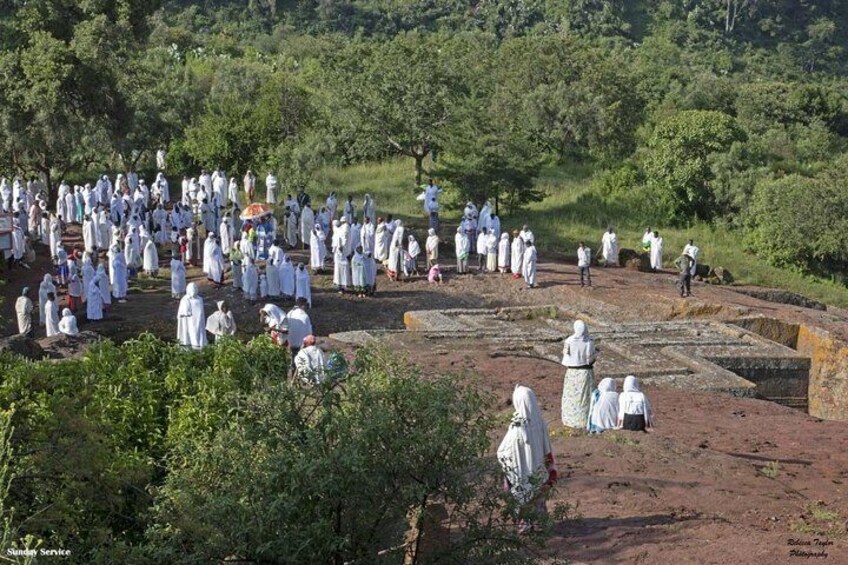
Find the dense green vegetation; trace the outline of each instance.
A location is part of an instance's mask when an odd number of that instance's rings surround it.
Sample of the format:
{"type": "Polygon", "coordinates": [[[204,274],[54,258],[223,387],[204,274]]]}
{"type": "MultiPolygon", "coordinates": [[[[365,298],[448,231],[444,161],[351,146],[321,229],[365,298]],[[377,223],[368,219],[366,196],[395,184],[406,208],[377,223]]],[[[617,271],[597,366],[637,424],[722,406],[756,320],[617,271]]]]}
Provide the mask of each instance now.
{"type": "Polygon", "coordinates": [[[42,174],[52,187],[63,175],[86,180],[105,170],[136,168],[150,173],[156,148],[167,147],[169,175],[195,174],[200,167],[221,167],[239,179],[247,168],[278,170],[285,186],[321,189],[319,170],[403,156],[410,163],[409,190],[427,174],[437,175],[456,200],[494,198],[510,212],[546,197],[536,181],[542,169],[589,167],[598,200],[622,205],[635,220],[663,226],[685,226],[701,221],[733,230],[771,264],[842,281],[848,264],[845,230],[822,230],[820,223],[837,225],[846,204],[838,160],[846,150],[848,107],[844,75],[848,42],[848,6],[842,1],[666,0],[394,1],[372,0],[110,1],[5,0],[0,17],[0,141],[3,147],[0,168],[7,174],[42,174]]]}
{"type": "Polygon", "coordinates": [[[190,351],[146,335],[118,346],[103,342],[77,360],[32,363],[1,356],[0,414],[0,550],[25,546],[69,549],[75,563],[201,563],[233,556],[256,563],[398,562],[405,543],[416,544],[424,528],[410,538],[410,526],[424,524],[429,513],[440,513],[453,526],[453,534],[417,562],[440,559],[455,563],[519,560],[534,537],[518,539],[511,516],[515,509],[503,490],[494,461],[486,457],[493,428],[489,399],[450,376],[423,380],[402,358],[384,351],[361,350],[350,370],[340,367],[330,383],[314,389],[287,380],[288,353],[263,336],[247,344],[229,340],[199,351],[190,351]]]}

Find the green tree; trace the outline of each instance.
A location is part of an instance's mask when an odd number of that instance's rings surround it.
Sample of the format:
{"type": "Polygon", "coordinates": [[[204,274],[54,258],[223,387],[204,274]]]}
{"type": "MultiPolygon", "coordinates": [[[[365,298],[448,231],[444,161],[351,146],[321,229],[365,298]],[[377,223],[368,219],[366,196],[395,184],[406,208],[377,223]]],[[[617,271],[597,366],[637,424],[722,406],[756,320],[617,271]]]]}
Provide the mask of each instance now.
{"type": "Polygon", "coordinates": [[[36,0],[16,3],[0,16],[7,31],[0,36],[0,143],[10,166],[20,173],[37,172],[43,175],[51,192],[55,177],[84,168],[108,155],[111,145],[109,131],[122,129],[121,121],[129,107],[128,94],[121,86],[121,76],[132,71],[129,62],[146,41],[148,16],[158,7],[158,1],[136,0],[109,0],[102,2],[36,0]]]}
{"type": "Polygon", "coordinates": [[[330,55],[324,63],[327,70],[325,87],[331,92],[341,112],[360,123],[362,135],[379,137],[394,153],[414,159],[416,186],[420,186],[424,172],[423,163],[437,145],[440,133],[450,124],[457,102],[466,88],[463,73],[451,44],[463,42],[462,38],[450,38],[446,35],[403,33],[384,43],[354,41],[330,55]]]}
{"type": "Polygon", "coordinates": [[[708,219],[715,215],[715,194],[711,185],[714,176],[710,166],[711,154],[726,152],[734,141],[743,140],[746,136],[732,117],[720,112],[712,111],[692,110],[677,113],[659,123],[656,127],[649,142],[645,159],[647,186],[657,212],[667,221],[678,223],[697,218],[708,219]]]}

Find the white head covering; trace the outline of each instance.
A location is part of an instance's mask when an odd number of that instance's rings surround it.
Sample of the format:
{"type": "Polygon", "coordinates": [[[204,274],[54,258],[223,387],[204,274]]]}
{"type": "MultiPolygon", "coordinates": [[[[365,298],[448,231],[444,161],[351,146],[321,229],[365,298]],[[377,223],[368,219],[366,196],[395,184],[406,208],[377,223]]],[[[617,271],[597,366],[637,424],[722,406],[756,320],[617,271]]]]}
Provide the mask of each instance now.
{"type": "Polygon", "coordinates": [[[285,321],[286,315],[284,311],[274,304],[266,304],[261,311],[266,313],[266,321],[269,328],[280,329],[285,321]]]}
{"type": "Polygon", "coordinates": [[[638,379],[634,376],[630,375],[625,378],[623,386],[623,392],[640,392],[639,389],[638,379]]]}

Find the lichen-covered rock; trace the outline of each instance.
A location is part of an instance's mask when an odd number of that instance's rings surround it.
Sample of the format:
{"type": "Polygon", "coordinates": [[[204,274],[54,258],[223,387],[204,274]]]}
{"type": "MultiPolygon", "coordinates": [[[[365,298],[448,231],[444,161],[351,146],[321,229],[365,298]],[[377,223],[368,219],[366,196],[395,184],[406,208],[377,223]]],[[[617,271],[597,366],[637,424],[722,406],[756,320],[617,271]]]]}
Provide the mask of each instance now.
{"type": "Polygon", "coordinates": [[[55,336],[42,338],[38,340],[44,356],[53,359],[63,359],[80,357],[94,344],[103,339],[99,334],[89,331],[84,331],[76,336],[70,336],[62,334],[55,336]]]}
{"type": "Polygon", "coordinates": [[[728,285],[733,283],[734,279],[731,273],[726,269],[722,267],[715,267],[709,271],[706,282],[716,285],[728,285]]]}
{"type": "Polygon", "coordinates": [[[33,339],[20,335],[15,335],[0,339],[0,352],[7,352],[16,354],[31,360],[40,360],[43,356],[43,351],[40,345],[33,339]]]}

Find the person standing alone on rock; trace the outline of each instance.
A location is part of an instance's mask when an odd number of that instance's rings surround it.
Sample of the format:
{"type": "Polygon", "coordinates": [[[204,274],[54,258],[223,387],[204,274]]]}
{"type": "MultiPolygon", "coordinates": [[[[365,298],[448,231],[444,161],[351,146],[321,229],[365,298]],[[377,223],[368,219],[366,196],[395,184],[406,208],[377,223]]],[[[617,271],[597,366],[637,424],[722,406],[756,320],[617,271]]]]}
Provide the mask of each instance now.
{"type": "Polygon", "coordinates": [[[566,426],[578,429],[583,429],[587,428],[591,398],[591,391],[594,380],[593,366],[596,358],[596,353],[593,339],[589,336],[586,324],[580,320],[576,320],[573,325],[574,333],[566,339],[564,344],[562,365],[566,366],[566,372],[564,377],[561,410],[562,422],[566,426]]]}

